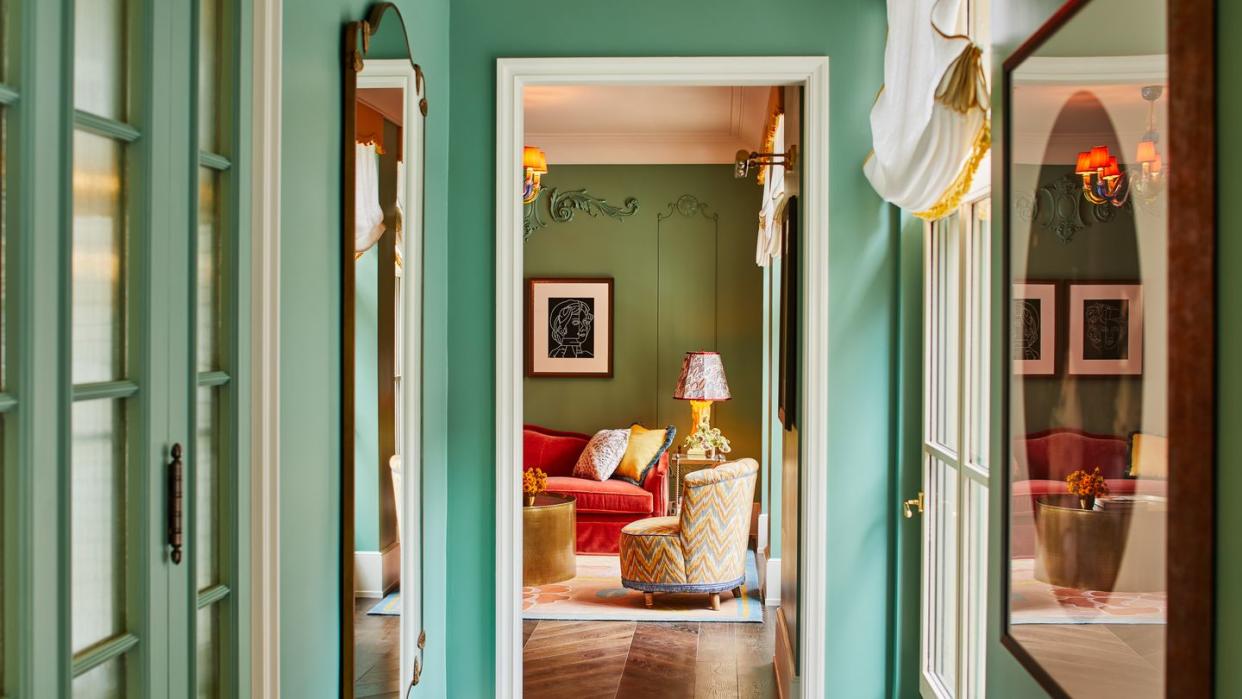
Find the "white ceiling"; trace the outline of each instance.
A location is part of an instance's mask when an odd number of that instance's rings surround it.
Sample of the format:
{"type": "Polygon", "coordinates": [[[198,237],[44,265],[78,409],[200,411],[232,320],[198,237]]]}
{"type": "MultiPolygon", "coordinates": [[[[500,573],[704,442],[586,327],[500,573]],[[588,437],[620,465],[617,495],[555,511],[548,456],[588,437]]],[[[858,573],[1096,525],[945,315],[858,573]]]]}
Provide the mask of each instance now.
{"type": "Polygon", "coordinates": [[[550,164],[699,164],[732,163],[737,149],[757,149],[764,126],[769,87],[692,86],[621,86],[530,86],[524,90],[526,144],[543,148],[550,164]]]}

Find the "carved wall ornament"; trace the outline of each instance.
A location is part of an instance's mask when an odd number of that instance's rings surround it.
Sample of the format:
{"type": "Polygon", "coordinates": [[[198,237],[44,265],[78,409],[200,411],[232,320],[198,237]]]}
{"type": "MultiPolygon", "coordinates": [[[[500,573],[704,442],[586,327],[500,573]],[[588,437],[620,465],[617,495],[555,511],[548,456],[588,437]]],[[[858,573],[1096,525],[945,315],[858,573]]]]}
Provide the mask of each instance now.
{"type": "Polygon", "coordinates": [[[657,215],[657,220],[661,221],[671,217],[675,211],[686,218],[700,215],[710,220],[718,221],[718,214],[714,212],[708,213],[709,205],[690,194],[683,194],[674,202],[669,203],[666,211],[657,215]]]}
{"type": "Polygon", "coordinates": [[[621,206],[610,204],[604,199],[592,196],[582,189],[561,192],[558,188],[547,188],[541,190],[534,201],[524,207],[524,240],[528,240],[532,233],[548,224],[540,214],[540,200],[546,201],[547,212],[551,220],[558,223],[567,223],[573,220],[576,212],[584,212],[593,217],[603,215],[620,221],[637,213],[639,209],[639,201],[633,197],[627,197],[621,206]]]}
{"type": "Polygon", "coordinates": [[[1016,211],[1020,218],[1037,223],[1042,229],[1054,233],[1061,242],[1068,243],[1080,232],[1095,223],[1108,223],[1114,219],[1118,209],[1132,211],[1132,204],[1129,200],[1119,208],[1108,203],[1094,204],[1083,198],[1081,181],[1075,173],[1069,173],[1041,186],[1036,190],[1034,196],[1018,195],[1015,200],[1016,211]]]}

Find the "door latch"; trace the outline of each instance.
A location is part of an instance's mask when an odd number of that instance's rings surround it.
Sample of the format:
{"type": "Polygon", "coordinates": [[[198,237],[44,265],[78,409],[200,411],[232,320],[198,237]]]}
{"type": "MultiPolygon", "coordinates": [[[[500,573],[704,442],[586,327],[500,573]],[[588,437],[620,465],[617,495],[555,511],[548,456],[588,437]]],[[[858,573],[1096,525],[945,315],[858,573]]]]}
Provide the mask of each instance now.
{"type": "Polygon", "coordinates": [[[913,517],[915,512],[915,507],[920,515],[924,512],[925,498],[924,492],[920,491],[917,498],[905,500],[902,505],[905,518],[909,519],[913,517]]]}
{"type": "Polygon", "coordinates": [[[171,459],[168,488],[168,542],[171,548],[170,557],[173,564],[179,564],[182,560],[183,536],[183,515],[184,499],[183,482],[184,470],[182,458],[183,449],[181,443],[174,443],[171,449],[171,459]]]}

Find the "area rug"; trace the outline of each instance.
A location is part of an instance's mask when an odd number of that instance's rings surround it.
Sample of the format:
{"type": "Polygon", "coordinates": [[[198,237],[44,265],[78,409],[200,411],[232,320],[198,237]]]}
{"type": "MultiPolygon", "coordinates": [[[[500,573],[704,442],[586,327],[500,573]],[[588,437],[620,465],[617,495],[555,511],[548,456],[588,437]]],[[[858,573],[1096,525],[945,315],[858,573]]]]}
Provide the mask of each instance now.
{"type": "Polygon", "coordinates": [[[368,611],[367,615],[390,616],[400,616],[401,610],[401,600],[400,591],[390,593],[368,611]]]}
{"type": "Polygon", "coordinates": [[[1018,559],[1013,562],[1013,576],[1011,584],[1011,624],[1166,624],[1167,596],[1166,592],[1116,592],[1084,590],[1054,586],[1034,579],[1034,559],[1018,559]]]}
{"type": "Polygon", "coordinates": [[[646,608],[641,592],[621,587],[619,556],[577,555],[577,576],[567,581],[523,589],[523,618],[535,620],[603,620],[656,622],[683,621],[712,622],[762,622],[763,614],[754,552],[747,551],[746,573],[742,599],[734,599],[730,592],[721,593],[721,611],[712,611],[706,593],[656,593],[654,608],[646,608]]]}

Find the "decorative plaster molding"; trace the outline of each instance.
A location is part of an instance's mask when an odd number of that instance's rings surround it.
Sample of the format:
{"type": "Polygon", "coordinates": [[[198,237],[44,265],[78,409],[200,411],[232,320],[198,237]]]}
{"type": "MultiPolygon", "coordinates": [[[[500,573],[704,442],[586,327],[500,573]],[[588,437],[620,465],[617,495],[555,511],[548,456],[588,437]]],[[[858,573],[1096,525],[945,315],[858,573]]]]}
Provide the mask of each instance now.
{"type": "Polygon", "coordinates": [[[572,190],[561,193],[557,188],[542,189],[534,201],[524,206],[523,239],[527,240],[533,232],[547,225],[538,212],[540,199],[546,200],[550,218],[553,222],[567,223],[573,220],[576,211],[583,211],[594,218],[601,214],[620,221],[637,213],[639,206],[638,199],[628,196],[622,206],[615,206],[602,199],[587,194],[585,189],[572,190]]]}

